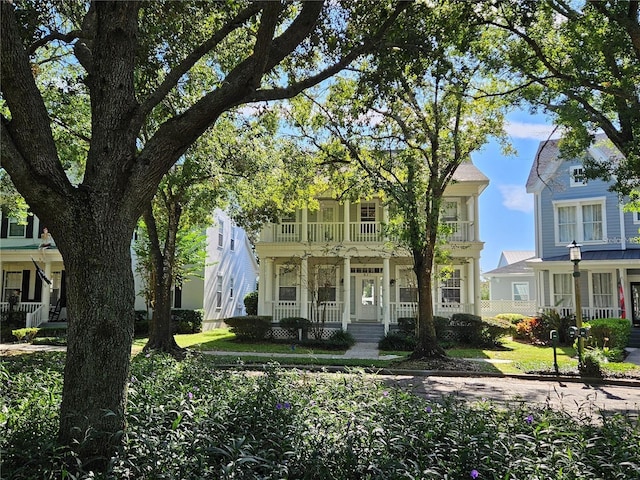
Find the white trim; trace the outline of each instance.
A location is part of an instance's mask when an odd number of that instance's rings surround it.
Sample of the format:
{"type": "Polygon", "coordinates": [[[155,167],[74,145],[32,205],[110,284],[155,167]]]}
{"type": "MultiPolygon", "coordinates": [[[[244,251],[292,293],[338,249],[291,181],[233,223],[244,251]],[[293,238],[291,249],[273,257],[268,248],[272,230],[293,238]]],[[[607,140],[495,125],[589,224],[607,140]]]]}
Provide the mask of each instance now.
{"type": "Polygon", "coordinates": [[[569,176],[570,178],[569,183],[570,187],[579,187],[587,185],[587,180],[584,173],[584,166],[580,164],[576,164],[578,165],[573,165],[569,167],[569,176]],[[579,176],[576,176],[576,171],[579,170],[580,172],[579,176]],[[579,178],[580,180],[575,179],[579,178]]]}
{"type": "Polygon", "coordinates": [[[511,296],[513,301],[528,301],[531,300],[530,283],[531,282],[525,281],[513,281],[515,282],[511,282],[511,296]],[[525,299],[519,299],[517,300],[515,297],[515,286],[518,285],[526,285],[527,293],[527,298],[525,299]]]}
{"type": "Polygon", "coordinates": [[[554,236],[555,246],[565,246],[573,240],[579,243],[586,244],[607,244],[607,226],[606,203],[606,196],[564,200],[556,200],[552,202],[554,218],[554,236]],[[582,216],[582,206],[591,205],[599,204],[602,209],[602,240],[584,240],[583,235],[583,226],[584,222],[582,216]],[[561,241],[559,237],[559,228],[558,207],[576,207],[576,224],[575,238],[565,241],[561,241]]]}

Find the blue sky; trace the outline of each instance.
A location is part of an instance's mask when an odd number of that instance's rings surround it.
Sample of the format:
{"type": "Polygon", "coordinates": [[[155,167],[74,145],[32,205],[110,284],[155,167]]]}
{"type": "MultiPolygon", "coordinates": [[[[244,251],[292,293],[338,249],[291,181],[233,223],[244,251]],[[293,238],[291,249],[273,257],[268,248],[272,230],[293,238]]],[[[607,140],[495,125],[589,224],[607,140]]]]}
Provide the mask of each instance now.
{"type": "Polygon", "coordinates": [[[496,141],[492,141],[481,150],[472,155],[473,163],[490,179],[490,184],[480,196],[479,204],[480,226],[480,239],[485,243],[480,262],[482,273],[496,268],[503,250],[535,250],[533,206],[533,195],[527,194],[525,186],[539,143],[547,139],[553,128],[551,121],[544,115],[532,115],[525,111],[518,111],[509,115],[506,129],[517,154],[505,157],[496,141]]]}

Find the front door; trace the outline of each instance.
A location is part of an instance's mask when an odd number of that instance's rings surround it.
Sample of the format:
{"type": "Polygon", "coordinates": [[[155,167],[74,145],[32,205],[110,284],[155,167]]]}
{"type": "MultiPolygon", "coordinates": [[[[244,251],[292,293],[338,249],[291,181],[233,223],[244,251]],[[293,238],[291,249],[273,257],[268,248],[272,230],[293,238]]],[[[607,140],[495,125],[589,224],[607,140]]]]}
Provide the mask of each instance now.
{"type": "Polygon", "coordinates": [[[379,300],[379,292],[378,294],[379,283],[378,278],[372,276],[364,277],[358,276],[356,279],[356,319],[362,321],[369,321],[373,322],[378,321],[379,300]]]}
{"type": "Polygon", "coordinates": [[[631,301],[632,317],[632,321],[634,325],[640,325],[640,283],[631,283],[631,301]]]}

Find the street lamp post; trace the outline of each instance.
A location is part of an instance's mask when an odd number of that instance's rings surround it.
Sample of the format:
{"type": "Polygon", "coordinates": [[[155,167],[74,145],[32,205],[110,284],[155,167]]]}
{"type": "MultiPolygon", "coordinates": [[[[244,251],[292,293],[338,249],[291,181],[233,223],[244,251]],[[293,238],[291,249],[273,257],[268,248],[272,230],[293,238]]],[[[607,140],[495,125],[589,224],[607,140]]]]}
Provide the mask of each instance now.
{"type": "Polygon", "coordinates": [[[582,330],[582,317],[581,304],[580,281],[579,283],[580,276],[579,263],[581,260],[581,245],[577,244],[574,239],[573,242],[567,246],[569,249],[569,259],[573,262],[574,266],[573,272],[574,284],[576,327],[578,334],[578,352],[579,368],[581,371],[583,364],[583,353],[584,339],[581,334],[582,330]]]}

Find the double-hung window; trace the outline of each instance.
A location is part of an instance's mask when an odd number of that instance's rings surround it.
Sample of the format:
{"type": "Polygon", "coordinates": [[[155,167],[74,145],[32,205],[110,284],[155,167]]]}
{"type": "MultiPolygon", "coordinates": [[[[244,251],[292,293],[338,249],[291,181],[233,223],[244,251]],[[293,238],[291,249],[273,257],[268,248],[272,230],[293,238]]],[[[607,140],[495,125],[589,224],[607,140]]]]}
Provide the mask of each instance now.
{"type": "Polygon", "coordinates": [[[605,198],[600,198],[566,201],[560,201],[554,202],[555,226],[555,234],[556,244],[565,246],[574,240],[580,243],[600,243],[604,241],[606,225],[605,198]]]}
{"type": "Polygon", "coordinates": [[[527,301],[530,299],[529,294],[529,282],[512,282],[512,297],[514,301],[527,301]]]}
{"type": "Polygon", "coordinates": [[[571,274],[553,274],[553,303],[555,307],[567,306],[571,306],[573,301],[572,280],[571,274]]]}
{"type": "Polygon", "coordinates": [[[613,300],[613,296],[612,273],[592,273],[592,279],[593,297],[594,307],[611,307],[614,305],[613,300]]]}

